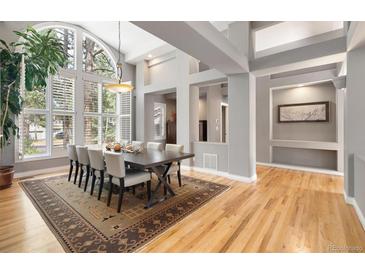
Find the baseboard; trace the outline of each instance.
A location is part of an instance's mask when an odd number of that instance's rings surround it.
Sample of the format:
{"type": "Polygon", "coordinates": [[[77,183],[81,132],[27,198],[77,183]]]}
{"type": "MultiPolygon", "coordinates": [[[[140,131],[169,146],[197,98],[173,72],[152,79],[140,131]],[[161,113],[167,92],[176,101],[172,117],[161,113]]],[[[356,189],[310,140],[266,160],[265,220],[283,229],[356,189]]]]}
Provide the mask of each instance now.
{"type": "Polygon", "coordinates": [[[248,177],[231,174],[230,173],[221,171],[204,168],[194,166],[190,166],[182,165],[181,168],[185,170],[191,171],[195,171],[205,173],[223,177],[245,183],[253,183],[257,180],[257,176],[256,174],[251,177],[248,177]]]}
{"type": "Polygon", "coordinates": [[[312,168],[308,167],[291,165],[279,164],[271,163],[257,162],[257,166],[258,165],[273,167],[287,169],[294,170],[311,172],[338,176],[344,176],[343,172],[335,171],[336,170],[331,170],[316,168],[312,168]]]}
{"type": "Polygon", "coordinates": [[[354,197],[351,197],[347,196],[346,192],[344,190],[344,198],[346,203],[354,207],[356,213],[364,230],[365,230],[365,218],[354,197]]]}
{"type": "Polygon", "coordinates": [[[35,170],[23,172],[15,172],[14,178],[19,178],[28,177],[50,173],[64,171],[68,171],[69,167],[70,166],[67,165],[63,166],[57,167],[42,169],[35,170]]]}

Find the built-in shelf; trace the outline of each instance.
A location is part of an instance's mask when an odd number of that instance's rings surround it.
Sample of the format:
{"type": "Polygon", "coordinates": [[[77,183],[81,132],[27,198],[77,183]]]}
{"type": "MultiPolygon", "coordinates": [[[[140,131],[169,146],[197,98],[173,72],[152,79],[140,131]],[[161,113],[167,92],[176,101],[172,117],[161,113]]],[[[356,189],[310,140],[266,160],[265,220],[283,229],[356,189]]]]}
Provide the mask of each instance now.
{"type": "Polygon", "coordinates": [[[329,142],[315,141],[295,140],[294,140],[293,140],[272,139],[271,141],[270,139],[270,145],[273,147],[279,147],[296,148],[307,149],[328,150],[336,151],[340,150],[340,144],[336,142],[329,142]]]}

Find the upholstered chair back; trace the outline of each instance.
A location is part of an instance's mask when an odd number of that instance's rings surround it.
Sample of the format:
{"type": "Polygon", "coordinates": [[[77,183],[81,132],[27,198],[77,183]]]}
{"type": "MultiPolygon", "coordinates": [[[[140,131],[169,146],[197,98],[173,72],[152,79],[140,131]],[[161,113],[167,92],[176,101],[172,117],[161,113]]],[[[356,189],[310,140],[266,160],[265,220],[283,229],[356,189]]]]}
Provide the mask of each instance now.
{"type": "Polygon", "coordinates": [[[140,149],[143,149],[144,147],[144,142],[140,141],[132,141],[132,147],[133,151],[140,149]]]}
{"type": "Polygon", "coordinates": [[[148,142],[147,145],[147,150],[155,150],[162,151],[163,149],[163,145],[162,143],[154,142],[148,142]]]}
{"type": "Polygon", "coordinates": [[[98,170],[104,170],[104,160],[103,151],[99,149],[88,149],[88,152],[90,163],[91,168],[98,170]]]}
{"type": "Polygon", "coordinates": [[[74,161],[78,161],[77,153],[76,150],[76,146],[74,145],[68,144],[67,147],[67,151],[69,159],[74,161]]]}
{"type": "Polygon", "coordinates": [[[90,163],[88,153],[88,148],[85,146],[76,146],[77,156],[78,158],[78,162],[83,165],[89,165],[90,163]]]}
{"type": "Polygon", "coordinates": [[[108,174],[114,177],[120,178],[124,178],[125,176],[125,167],[124,158],[122,154],[120,153],[109,152],[105,152],[105,155],[104,155],[108,174]]]}
{"type": "Polygon", "coordinates": [[[176,152],[181,153],[183,153],[184,149],[184,145],[170,144],[166,144],[165,150],[168,151],[176,152]]]}

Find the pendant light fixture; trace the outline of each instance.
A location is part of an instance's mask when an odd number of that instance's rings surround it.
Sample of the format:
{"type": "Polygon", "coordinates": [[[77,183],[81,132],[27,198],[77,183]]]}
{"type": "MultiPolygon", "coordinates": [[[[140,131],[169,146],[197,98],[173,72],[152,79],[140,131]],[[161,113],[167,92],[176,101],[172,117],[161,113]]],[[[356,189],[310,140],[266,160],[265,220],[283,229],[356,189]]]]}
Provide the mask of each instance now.
{"type": "Polygon", "coordinates": [[[118,21],[118,56],[117,69],[118,83],[112,83],[106,84],[104,85],[106,89],[112,92],[131,92],[134,88],[132,85],[125,83],[122,82],[122,75],[123,71],[122,68],[120,48],[121,44],[120,29],[120,21],[118,21]]]}

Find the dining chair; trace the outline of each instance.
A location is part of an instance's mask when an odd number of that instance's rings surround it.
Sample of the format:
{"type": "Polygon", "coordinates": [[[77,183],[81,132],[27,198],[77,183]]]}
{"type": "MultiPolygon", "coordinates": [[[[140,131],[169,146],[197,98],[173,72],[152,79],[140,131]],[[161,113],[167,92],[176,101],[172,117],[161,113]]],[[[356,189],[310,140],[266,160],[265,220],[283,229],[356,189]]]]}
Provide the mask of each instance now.
{"type": "Polygon", "coordinates": [[[108,207],[110,206],[113,189],[113,185],[119,186],[119,190],[118,207],[117,211],[120,212],[124,193],[126,187],[134,186],[142,183],[147,182],[147,196],[149,201],[151,193],[151,178],[149,172],[142,171],[134,169],[125,169],[125,164],[123,155],[119,153],[105,152],[105,159],[107,170],[108,175],[109,173],[109,190],[107,202],[108,207]]]}
{"type": "MultiPolygon", "coordinates": [[[[168,174],[168,180],[170,184],[171,182],[170,174],[171,174],[176,172],[177,174],[179,185],[180,188],[181,186],[181,165],[180,161],[176,162],[173,162],[173,163],[170,168],[170,169],[167,174],[168,174]]],[[[183,153],[184,149],[184,145],[168,144],[166,144],[165,150],[179,153],[183,153]]]]}
{"type": "Polygon", "coordinates": [[[163,149],[163,145],[162,143],[154,142],[147,142],[147,150],[153,150],[162,151],[163,149]]]}
{"type": "Polygon", "coordinates": [[[140,141],[132,141],[132,150],[135,151],[141,149],[145,148],[144,147],[144,142],[140,141]]]}
{"type": "MultiPolygon", "coordinates": [[[[90,163],[92,178],[90,195],[93,195],[95,184],[97,179],[100,182],[98,196],[98,200],[100,200],[104,184],[105,168],[104,158],[103,154],[103,150],[99,149],[88,149],[88,152],[90,163]]],[[[84,191],[88,190],[87,189],[87,183],[85,183],[84,191]]]]}
{"type": "Polygon", "coordinates": [[[74,145],[68,144],[67,147],[67,151],[70,162],[70,166],[68,180],[70,182],[72,173],[73,169],[74,164],[76,168],[74,178],[74,185],[76,182],[79,168],[79,164],[76,150],[76,146],[74,145]]]}
{"type": "Polygon", "coordinates": [[[90,171],[90,163],[88,154],[88,150],[87,146],[76,146],[76,148],[78,160],[80,167],[80,174],[78,187],[80,188],[81,186],[82,180],[84,173],[84,168],[86,168],[86,175],[85,184],[87,184],[89,179],[90,171]]]}

